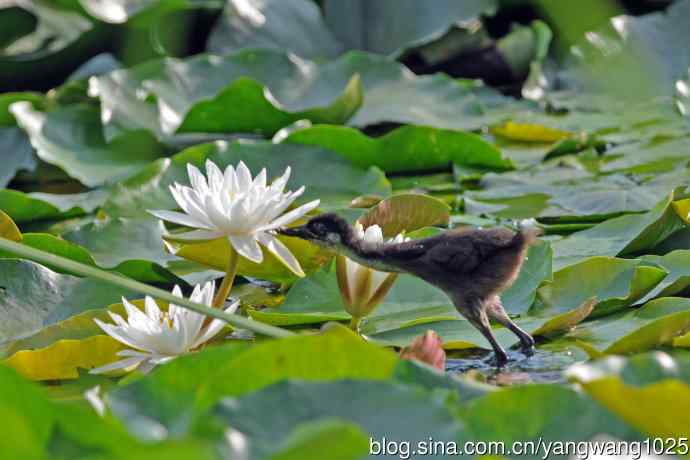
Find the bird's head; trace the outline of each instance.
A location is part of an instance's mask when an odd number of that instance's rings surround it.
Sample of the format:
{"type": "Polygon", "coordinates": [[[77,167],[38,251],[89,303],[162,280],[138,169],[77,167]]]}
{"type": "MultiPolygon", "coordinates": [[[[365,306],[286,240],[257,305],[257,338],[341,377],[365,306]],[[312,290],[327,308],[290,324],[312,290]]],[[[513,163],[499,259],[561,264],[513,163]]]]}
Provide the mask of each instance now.
{"type": "Polygon", "coordinates": [[[350,241],[352,234],[352,229],[345,219],[333,213],[328,213],[317,216],[309,220],[305,225],[297,227],[277,229],[277,232],[283,235],[301,238],[322,246],[333,248],[345,244],[350,241]]]}

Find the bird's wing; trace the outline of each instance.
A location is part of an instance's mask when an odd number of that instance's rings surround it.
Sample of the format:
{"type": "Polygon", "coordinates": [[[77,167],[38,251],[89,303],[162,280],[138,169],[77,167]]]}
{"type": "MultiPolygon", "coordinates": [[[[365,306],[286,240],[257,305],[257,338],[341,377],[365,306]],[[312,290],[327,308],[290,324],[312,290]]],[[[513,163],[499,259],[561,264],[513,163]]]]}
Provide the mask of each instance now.
{"type": "Polygon", "coordinates": [[[474,271],[481,261],[479,253],[470,239],[456,239],[452,244],[442,243],[429,248],[425,255],[428,262],[433,264],[444,271],[458,273],[468,273],[474,271]]]}
{"type": "Polygon", "coordinates": [[[417,259],[419,263],[427,266],[431,265],[446,271],[464,273],[473,271],[479,263],[479,254],[470,238],[457,238],[450,242],[442,238],[431,238],[415,240],[385,248],[385,259],[395,264],[414,264],[417,259]]]}

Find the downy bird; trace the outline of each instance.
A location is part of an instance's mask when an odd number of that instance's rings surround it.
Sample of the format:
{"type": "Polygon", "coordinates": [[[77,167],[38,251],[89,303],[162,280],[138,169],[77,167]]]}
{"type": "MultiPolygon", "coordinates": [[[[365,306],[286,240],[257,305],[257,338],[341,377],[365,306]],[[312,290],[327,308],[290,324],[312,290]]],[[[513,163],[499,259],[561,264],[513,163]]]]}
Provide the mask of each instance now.
{"type": "Polygon", "coordinates": [[[475,327],[479,330],[492,346],[498,367],[504,365],[508,359],[506,352],[493,336],[489,320],[494,320],[511,330],[519,339],[523,352],[529,355],[533,354],[534,340],[531,335],[516,325],[505,312],[499,295],[515,281],[525,257],[529,245],[533,243],[541,231],[536,228],[527,228],[516,232],[505,228],[449,230],[435,236],[398,243],[371,243],[357,237],[352,228],[341,216],[330,213],[314,217],[303,226],[277,229],[279,234],[301,238],[334,250],[359,263],[380,271],[406,273],[416,276],[439,288],[447,294],[458,311],[475,327]]]}

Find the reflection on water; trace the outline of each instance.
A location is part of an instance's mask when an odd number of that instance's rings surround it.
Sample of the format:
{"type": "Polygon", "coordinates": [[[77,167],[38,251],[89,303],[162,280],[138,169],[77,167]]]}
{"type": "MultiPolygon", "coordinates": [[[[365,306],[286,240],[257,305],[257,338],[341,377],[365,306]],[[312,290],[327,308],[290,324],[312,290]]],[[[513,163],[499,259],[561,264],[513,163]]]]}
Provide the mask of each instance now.
{"type": "Polygon", "coordinates": [[[510,385],[530,383],[557,383],[565,381],[563,371],[573,364],[587,360],[586,354],[571,344],[563,344],[553,343],[539,346],[533,355],[529,357],[517,350],[508,350],[510,361],[501,370],[495,367],[493,353],[485,350],[472,350],[452,352],[446,362],[446,369],[448,373],[461,375],[496,385],[510,385]]]}

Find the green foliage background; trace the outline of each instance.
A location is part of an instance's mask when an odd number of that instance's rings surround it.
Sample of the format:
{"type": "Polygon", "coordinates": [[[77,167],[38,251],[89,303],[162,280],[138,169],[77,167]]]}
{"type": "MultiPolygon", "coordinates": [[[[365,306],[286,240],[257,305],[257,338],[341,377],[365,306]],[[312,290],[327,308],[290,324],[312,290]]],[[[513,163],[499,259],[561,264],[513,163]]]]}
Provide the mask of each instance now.
{"type": "MultiPolygon", "coordinates": [[[[273,177],[292,166],[291,188],[306,185],[305,201],[320,197],[322,211],[334,211],[353,221],[383,200],[399,201],[401,219],[424,235],[440,230],[426,227],[429,212],[451,227],[509,225],[531,218],[546,234],[532,249],[516,283],[502,297],[515,321],[538,338],[537,354],[529,359],[511,350],[512,364],[496,373],[489,362],[483,337],[459,315],[442,293],[412,277],[401,276],[379,308],[361,325],[366,341],[327,321],[347,321],[330,257],[305,243],[290,244],[309,276],[298,280],[274,259],[261,266],[243,262],[233,295],[241,299],[244,316],[295,331],[297,336],[274,340],[241,332],[144,375],[115,378],[89,375],[87,370],[113,360],[120,345],[102,335],[92,320],[122,309],[121,296],[136,300],[141,293],[0,251],[0,412],[4,427],[0,450],[6,458],[354,459],[366,457],[371,439],[456,442],[460,450],[466,441],[589,440],[606,436],[629,441],[690,436],[690,317],[689,70],[690,1],[628,4],[627,14],[607,2],[358,0],[173,0],[43,0],[2,4],[0,14],[0,236],[35,249],[167,290],[219,277],[228,249],[218,242],[187,246],[164,236],[171,232],[145,210],[176,208],[167,185],[186,181],[185,166],[210,159],[222,166],[244,161],[254,172],[265,166],[273,177]],[[399,360],[393,352],[430,328],[438,332],[450,357],[445,375],[414,362],[399,360]]],[[[508,348],[516,339],[498,326],[495,335],[508,348]]]]}

